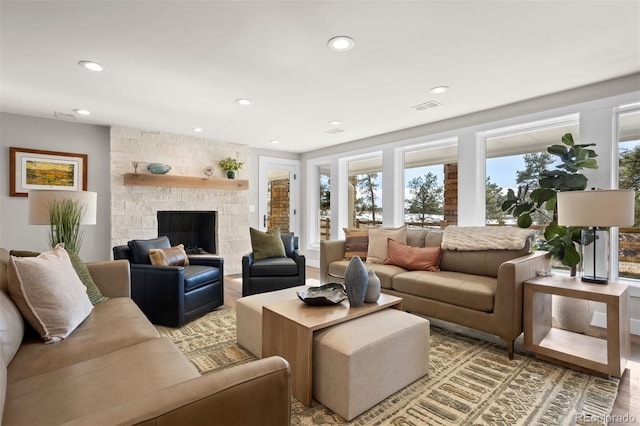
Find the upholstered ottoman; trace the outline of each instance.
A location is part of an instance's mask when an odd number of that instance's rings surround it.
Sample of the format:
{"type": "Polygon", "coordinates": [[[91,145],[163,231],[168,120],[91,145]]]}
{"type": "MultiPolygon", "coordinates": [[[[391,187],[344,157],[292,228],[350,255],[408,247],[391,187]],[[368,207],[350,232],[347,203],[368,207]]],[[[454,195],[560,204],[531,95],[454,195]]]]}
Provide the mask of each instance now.
{"type": "Polygon", "coordinates": [[[428,373],[430,324],[427,319],[395,309],[386,309],[381,311],[339,324],[319,332],[314,336],[313,349],[313,398],[345,419],[349,421],[394,393],[428,373]]]}
{"type": "Polygon", "coordinates": [[[246,349],[258,358],[262,358],[262,310],[263,306],[297,298],[297,292],[306,290],[309,286],[299,286],[271,292],[257,294],[240,298],[236,302],[236,325],[237,343],[246,349]]]}

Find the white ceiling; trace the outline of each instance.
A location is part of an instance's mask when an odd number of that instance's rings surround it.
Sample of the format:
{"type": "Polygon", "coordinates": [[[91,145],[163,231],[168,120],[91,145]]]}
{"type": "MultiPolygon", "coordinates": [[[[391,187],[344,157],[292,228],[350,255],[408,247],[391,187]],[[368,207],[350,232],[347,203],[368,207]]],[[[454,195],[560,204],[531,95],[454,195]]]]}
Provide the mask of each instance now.
{"type": "Polygon", "coordinates": [[[639,72],[640,68],[640,0],[613,1],[103,1],[1,1],[0,108],[4,112],[52,118],[55,112],[71,115],[76,107],[93,112],[87,117],[76,116],[75,122],[158,130],[299,153],[469,113],[639,72]],[[355,39],[355,48],[338,54],[326,48],[329,37],[347,34],[355,39]],[[77,65],[80,60],[94,60],[107,67],[103,73],[92,73],[77,65]],[[433,99],[443,105],[420,112],[410,107],[433,99]],[[450,85],[451,91],[437,95],[428,93],[431,86],[450,85]],[[342,132],[329,134],[331,120],[340,120],[342,132]],[[251,98],[255,103],[247,108],[233,102],[238,98],[251,98]],[[193,133],[194,126],[203,128],[201,133],[193,133]]]}

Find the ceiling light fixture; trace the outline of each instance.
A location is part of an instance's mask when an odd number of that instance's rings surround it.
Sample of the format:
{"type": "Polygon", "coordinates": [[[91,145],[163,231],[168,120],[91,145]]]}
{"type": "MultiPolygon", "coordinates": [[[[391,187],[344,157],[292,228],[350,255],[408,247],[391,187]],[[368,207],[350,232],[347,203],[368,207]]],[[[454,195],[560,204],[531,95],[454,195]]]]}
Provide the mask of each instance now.
{"type": "Polygon", "coordinates": [[[83,60],[79,62],[79,65],[87,69],[92,71],[99,72],[104,71],[104,67],[96,62],[83,60]]]}
{"type": "Polygon", "coordinates": [[[238,98],[240,99],[236,99],[235,102],[241,105],[246,106],[253,104],[251,103],[253,102],[249,99],[245,98],[238,98]]]}
{"type": "Polygon", "coordinates": [[[194,130],[192,131],[197,132],[202,132],[202,128],[198,127],[196,127],[192,129],[194,130]]]}
{"type": "Polygon", "coordinates": [[[347,51],[353,48],[355,43],[353,39],[347,36],[337,36],[332,38],[328,42],[328,47],[332,50],[338,52],[342,52],[347,51]]]}
{"type": "Polygon", "coordinates": [[[279,140],[274,139],[269,141],[271,142],[269,143],[274,144],[278,144],[279,142],[279,140]]]}
{"type": "Polygon", "coordinates": [[[337,120],[332,120],[334,121],[330,121],[329,124],[333,126],[338,126],[342,124],[342,122],[337,120]]]}
{"type": "Polygon", "coordinates": [[[91,112],[87,110],[83,109],[74,109],[73,111],[78,114],[86,116],[91,115],[91,112]]]}
{"type": "Polygon", "coordinates": [[[433,94],[438,94],[443,93],[449,90],[451,88],[448,86],[437,86],[435,87],[431,87],[433,88],[429,89],[429,92],[433,94]]]}

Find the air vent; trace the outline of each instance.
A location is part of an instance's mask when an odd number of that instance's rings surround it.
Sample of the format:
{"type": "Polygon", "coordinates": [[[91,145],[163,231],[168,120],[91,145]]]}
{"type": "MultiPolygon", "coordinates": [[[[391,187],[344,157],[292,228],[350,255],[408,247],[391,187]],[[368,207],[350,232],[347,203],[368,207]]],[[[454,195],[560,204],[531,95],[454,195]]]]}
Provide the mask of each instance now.
{"type": "Polygon", "coordinates": [[[75,120],[75,118],[76,118],[74,114],[69,113],[57,112],[58,111],[54,112],[54,116],[57,118],[69,120],[75,120]]]}
{"type": "Polygon", "coordinates": [[[339,128],[332,128],[327,130],[326,129],[325,133],[330,134],[335,134],[339,133],[344,132],[344,130],[339,128]]]}
{"type": "Polygon", "coordinates": [[[410,107],[413,109],[418,110],[416,111],[421,111],[440,106],[442,105],[441,103],[433,100],[432,100],[410,107]]]}

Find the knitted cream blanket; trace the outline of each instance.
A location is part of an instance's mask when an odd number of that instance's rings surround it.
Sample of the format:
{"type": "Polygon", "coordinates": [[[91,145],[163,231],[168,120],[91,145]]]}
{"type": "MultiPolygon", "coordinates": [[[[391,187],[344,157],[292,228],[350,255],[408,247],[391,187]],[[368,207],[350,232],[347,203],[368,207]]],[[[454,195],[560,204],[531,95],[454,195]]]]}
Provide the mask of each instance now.
{"type": "Polygon", "coordinates": [[[524,247],[530,235],[535,234],[534,230],[507,226],[481,227],[447,226],[444,231],[441,245],[442,249],[465,251],[494,249],[519,250],[524,247]]]}

